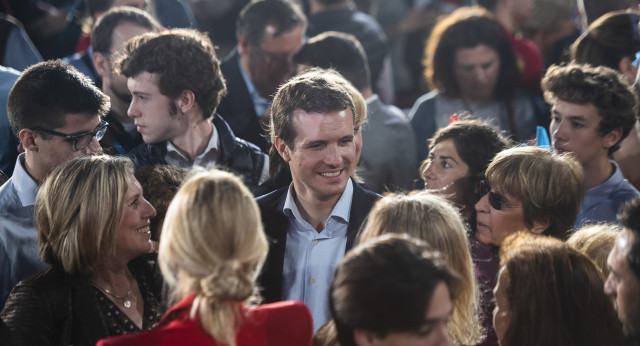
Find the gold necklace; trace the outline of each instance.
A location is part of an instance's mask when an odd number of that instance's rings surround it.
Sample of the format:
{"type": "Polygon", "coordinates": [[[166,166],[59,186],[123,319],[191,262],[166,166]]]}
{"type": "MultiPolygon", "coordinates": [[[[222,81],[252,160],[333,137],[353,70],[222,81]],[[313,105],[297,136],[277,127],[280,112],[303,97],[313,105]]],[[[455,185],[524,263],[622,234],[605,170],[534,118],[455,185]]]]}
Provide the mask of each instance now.
{"type": "Polygon", "coordinates": [[[128,291],[127,294],[121,297],[113,293],[109,290],[104,288],[99,285],[94,281],[93,284],[102,291],[107,294],[118,299],[122,300],[122,303],[125,308],[129,309],[131,306],[131,301],[127,298],[131,295],[132,289],[133,280],[130,280],[130,286],[128,291]]]}

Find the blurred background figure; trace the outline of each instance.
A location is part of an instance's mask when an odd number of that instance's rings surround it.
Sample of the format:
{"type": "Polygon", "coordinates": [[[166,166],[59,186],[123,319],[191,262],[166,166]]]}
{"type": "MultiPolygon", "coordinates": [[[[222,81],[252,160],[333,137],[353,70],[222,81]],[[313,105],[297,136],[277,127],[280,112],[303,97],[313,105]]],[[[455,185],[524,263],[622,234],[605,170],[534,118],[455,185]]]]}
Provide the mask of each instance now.
{"type": "Polygon", "coordinates": [[[603,292],[603,275],[588,257],[557,239],[549,237],[520,233],[506,238],[500,250],[501,267],[497,285],[495,289],[496,305],[494,312],[494,325],[501,346],[553,345],[582,346],[613,345],[626,345],[624,337],[611,300],[603,292]]]}
{"type": "Polygon", "coordinates": [[[153,205],[156,210],[157,215],[150,220],[151,240],[157,243],[160,239],[162,228],[166,213],[170,203],[189,174],[189,170],[169,165],[154,165],[140,167],[135,169],[135,175],[142,187],[144,197],[153,205]]]}
{"type": "Polygon", "coordinates": [[[58,166],[42,185],[37,198],[36,218],[41,259],[51,266],[21,282],[13,289],[0,316],[7,327],[1,339],[15,345],[56,344],[90,345],[105,337],[150,329],[159,319],[163,311],[161,303],[161,281],[145,255],[152,250],[149,225],[156,212],[142,194],[142,188],[133,175],[133,163],[127,158],[102,155],[77,158],[58,166]]]}
{"type": "Polygon", "coordinates": [[[399,345],[417,344],[426,346],[451,345],[447,325],[455,303],[458,298],[456,289],[459,278],[449,267],[439,253],[433,250],[424,242],[404,235],[388,235],[360,245],[348,253],[337,268],[335,278],[331,286],[330,295],[331,313],[335,322],[340,346],[365,346],[382,344],[399,345]]]}
{"type": "Polygon", "coordinates": [[[519,141],[529,140],[535,133],[536,125],[546,123],[544,107],[540,98],[517,88],[520,77],[512,44],[504,30],[488,11],[480,7],[462,7],[440,21],[432,31],[424,54],[425,76],[432,91],[417,100],[409,114],[416,137],[419,162],[427,156],[423,145],[438,129],[448,125],[453,114],[469,114],[477,118],[485,119],[519,141]]]}
{"type": "Polygon", "coordinates": [[[100,341],[97,345],[174,345],[178,344],[247,346],[254,345],[310,345],[312,331],[312,321],[308,310],[302,302],[281,302],[254,307],[259,300],[255,282],[267,255],[268,245],[261,225],[259,209],[250,192],[238,177],[224,171],[213,170],[200,172],[191,177],[178,192],[167,213],[163,234],[160,243],[159,264],[168,285],[171,301],[175,303],[162,318],[154,331],[100,341]]]}

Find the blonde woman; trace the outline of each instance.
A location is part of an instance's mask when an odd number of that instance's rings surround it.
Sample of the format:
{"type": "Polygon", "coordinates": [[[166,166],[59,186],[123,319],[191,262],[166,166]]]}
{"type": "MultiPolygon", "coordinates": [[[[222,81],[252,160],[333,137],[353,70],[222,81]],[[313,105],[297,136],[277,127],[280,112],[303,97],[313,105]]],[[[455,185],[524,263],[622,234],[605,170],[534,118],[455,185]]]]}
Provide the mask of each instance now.
{"type": "Polygon", "coordinates": [[[142,188],[133,175],[133,164],[128,158],[101,155],[76,158],[57,167],[41,186],[37,196],[35,216],[38,229],[40,256],[50,267],[19,283],[13,290],[1,314],[2,321],[6,328],[0,328],[0,343],[10,345],[94,345],[101,338],[151,329],[164,312],[161,302],[161,283],[147,256],[152,248],[149,225],[156,211],[143,196],[142,188]]]}
{"type": "Polygon", "coordinates": [[[472,262],[465,230],[460,214],[445,198],[428,192],[419,192],[411,194],[390,194],[378,201],[370,212],[367,223],[359,236],[359,242],[362,243],[387,233],[405,233],[411,236],[425,241],[436,250],[441,252],[449,267],[461,277],[459,285],[452,285],[451,289],[457,298],[453,301],[454,308],[448,327],[452,343],[459,345],[470,345],[475,344],[482,340],[483,334],[478,313],[478,291],[474,275],[472,262]]]}
{"type": "Polygon", "coordinates": [[[251,304],[257,301],[256,278],[261,269],[268,250],[268,245],[262,227],[259,211],[251,193],[235,175],[218,170],[197,173],[185,182],[170,205],[164,223],[159,249],[159,264],[174,301],[178,301],[162,318],[154,331],[104,340],[97,345],[173,345],[178,344],[201,345],[309,345],[311,340],[312,324],[310,313],[304,304],[299,302],[279,302],[254,308],[251,304]]]}
{"type": "Polygon", "coordinates": [[[598,224],[583,226],[569,237],[566,242],[570,246],[580,251],[592,259],[603,274],[605,278],[609,276],[609,270],[607,264],[607,258],[613,247],[618,235],[622,230],[621,226],[617,224],[598,224]]]}

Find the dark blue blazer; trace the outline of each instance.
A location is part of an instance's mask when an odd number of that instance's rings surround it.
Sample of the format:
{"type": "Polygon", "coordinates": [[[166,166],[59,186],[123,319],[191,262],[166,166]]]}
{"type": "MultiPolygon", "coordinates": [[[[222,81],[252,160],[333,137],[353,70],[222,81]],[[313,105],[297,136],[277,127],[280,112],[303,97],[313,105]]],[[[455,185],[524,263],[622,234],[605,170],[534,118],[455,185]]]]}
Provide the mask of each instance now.
{"type": "Polygon", "coordinates": [[[239,63],[239,52],[235,48],[231,53],[224,58],[221,65],[221,71],[226,81],[227,91],[227,95],[223,97],[216,111],[223,116],[237,137],[241,138],[256,145],[264,152],[268,152],[269,148],[266,138],[266,131],[262,128],[252,100],[247,87],[241,73],[239,63]]]}

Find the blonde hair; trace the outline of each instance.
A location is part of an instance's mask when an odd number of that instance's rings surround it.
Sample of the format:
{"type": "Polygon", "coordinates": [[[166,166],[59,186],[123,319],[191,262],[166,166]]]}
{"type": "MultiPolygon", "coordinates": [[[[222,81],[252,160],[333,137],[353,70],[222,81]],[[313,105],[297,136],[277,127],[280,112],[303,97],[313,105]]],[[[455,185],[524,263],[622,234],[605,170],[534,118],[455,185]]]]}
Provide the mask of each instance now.
{"type": "Polygon", "coordinates": [[[454,309],[448,327],[452,342],[459,345],[470,345],[479,343],[483,337],[479,314],[479,294],[473,271],[473,267],[464,225],[458,210],[449,203],[445,198],[426,191],[421,191],[408,194],[393,193],[387,195],[376,203],[369,214],[367,222],[359,237],[358,242],[362,243],[387,233],[405,233],[411,236],[424,240],[434,249],[440,251],[451,269],[457,273],[462,279],[459,285],[452,285],[451,289],[455,298],[454,309]]]}
{"type": "Polygon", "coordinates": [[[168,209],[159,246],[159,265],[174,300],[183,298],[190,294],[197,294],[191,310],[191,319],[198,315],[204,330],[219,342],[234,346],[240,318],[240,302],[254,303],[258,301],[258,292],[255,283],[268,251],[268,245],[263,231],[259,209],[251,193],[239,178],[228,172],[213,169],[194,173],[179,190],[168,209]]]}
{"type": "Polygon", "coordinates": [[[504,150],[497,154],[487,168],[486,175],[490,185],[496,187],[504,194],[519,199],[522,203],[524,214],[524,220],[528,227],[532,227],[535,221],[546,220],[550,221],[549,227],[544,231],[545,235],[553,236],[562,240],[566,239],[568,231],[572,229],[581,206],[584,194],[584,178],[582,166],[570,153],[560,154],[536,147],[528,146],[522,146],[504,150]]]}
{"type": "Polygon", "coordinates": [[[35,218],[38,230],[38,237],[41,259],[48,264],[61,263],[66,273],[80,273],[89,274],[96,269],[102,257],[110,251],[115,251],[115,234],[124,213],[126,195],[133,172],[133,165],[129,158],[101,155],[81,157],[61,164],[50,174],[41,187],[36,198],[35,218]]]}
{"type": "Polygon", "coordinates": [[[605,278],[610,274],[607,265],[607,258],[612,249],[618,234],[622,229],[621,225],[613,224],[596,224],[582,227],[570,236],[566,243],[579,251],[583,252],[588,257],[592,259],[603,274],[605,278]]]}

